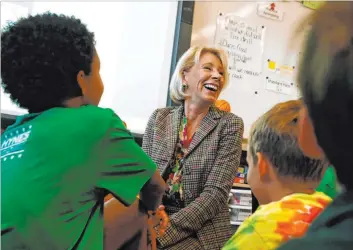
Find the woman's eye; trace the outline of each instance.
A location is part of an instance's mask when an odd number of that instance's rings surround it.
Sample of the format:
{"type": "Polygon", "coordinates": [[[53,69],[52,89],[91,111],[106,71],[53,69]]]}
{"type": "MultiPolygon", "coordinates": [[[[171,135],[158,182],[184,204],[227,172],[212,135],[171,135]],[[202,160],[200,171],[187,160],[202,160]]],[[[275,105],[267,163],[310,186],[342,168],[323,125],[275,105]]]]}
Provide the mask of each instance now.
{"type": "Polygon", "coordinates": [[[212,70],[211,69],[210,67],[204,67],[204,69],[208,70],[212,70]]]}

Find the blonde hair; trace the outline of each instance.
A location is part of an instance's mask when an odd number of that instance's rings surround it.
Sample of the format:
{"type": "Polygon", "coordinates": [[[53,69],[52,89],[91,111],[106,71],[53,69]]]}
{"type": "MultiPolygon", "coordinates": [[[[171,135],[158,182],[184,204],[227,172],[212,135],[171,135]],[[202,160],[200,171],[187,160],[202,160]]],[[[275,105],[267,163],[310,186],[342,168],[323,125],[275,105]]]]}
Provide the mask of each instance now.
{"type": "Polygon", "coordinates": [[[174,72],[171,79],[170,86],[170,96],[173,102],[180,104],[185,100],[185,94],[183,90],[182,82],[183,78],[183,73],[191,68],[199,62],[201,56],[205,53],[211,53],[215,55],[220,60],[223,67],[224,75],[224,82],[222,90],[227,86],[228,82],[228,64],[227,57],[223,50],[217,49],[218,48],[208,47],[194,46],[190,48],[182,55],[177,64],[174,72]]]}

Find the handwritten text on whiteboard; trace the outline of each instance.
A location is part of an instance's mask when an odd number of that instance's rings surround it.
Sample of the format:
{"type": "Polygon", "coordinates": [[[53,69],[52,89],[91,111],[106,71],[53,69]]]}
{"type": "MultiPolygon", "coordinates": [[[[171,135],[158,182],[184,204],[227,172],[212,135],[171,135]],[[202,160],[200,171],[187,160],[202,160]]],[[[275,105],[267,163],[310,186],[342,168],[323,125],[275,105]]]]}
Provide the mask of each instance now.
{"type": "Polygon", "coordinates": [[[229,65],[230,79],[244,80],[250,76],[258,76],[261,74],[263,62],[262,59],[265,27],[248,23],[241,18],[233,15],[228,15],[224,16],[220,16],[217,21],[217,30],[215,42],[217,47],[224,49],[228,54],[229,65]]]}

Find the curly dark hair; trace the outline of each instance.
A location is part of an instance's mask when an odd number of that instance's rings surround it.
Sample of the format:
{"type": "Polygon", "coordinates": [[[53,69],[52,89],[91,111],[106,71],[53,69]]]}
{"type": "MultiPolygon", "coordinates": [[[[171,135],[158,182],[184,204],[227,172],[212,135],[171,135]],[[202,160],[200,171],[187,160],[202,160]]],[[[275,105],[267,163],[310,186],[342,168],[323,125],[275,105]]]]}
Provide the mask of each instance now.
{"type": "Polygon", "coordinates": [[[91,71],[91,66],[95,50],[95,43],[94,34],[88,30],[86,26],[77,18],[45,12],[47,13],[22,18],[15,22],[9,23],[3,30],[1,36],[1,71],[2,85],[6,93],[10,94],[11,99],[21,107],[27,109],[30,113],[37,112],[41,112],[54,107],[62,106],[63,101],[67,100],[74,97],[82,96],[82,92],[77,82],[77,75],[79,71],[83,70],[87,76],[91,71]]]}

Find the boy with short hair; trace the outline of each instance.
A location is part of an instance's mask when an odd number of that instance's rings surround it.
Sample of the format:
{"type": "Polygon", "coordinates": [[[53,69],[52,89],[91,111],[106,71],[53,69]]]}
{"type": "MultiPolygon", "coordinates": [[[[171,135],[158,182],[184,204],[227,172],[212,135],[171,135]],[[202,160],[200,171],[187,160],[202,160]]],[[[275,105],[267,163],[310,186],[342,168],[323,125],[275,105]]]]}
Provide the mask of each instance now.
{"type": "Polygon", "coordinates": [[[247,158],[249,166],[248,177],[248,182],[260,205],[255,213],[242,223],[233,237],[228,241],[222,250],[238,249],[243,250],[275,249],[291,238],[300,237],[304,234],[311,223],[331,201],[331,198],[323,193],[315,191],[321,180],[323,172],[327,165],[325,161],[307,158],[302,152],[298,144],[298,122],[299,112],[302,106],[302,102],[298,100],[293,100],[276,105],[255,122],[250,133],[247,158]]]}

